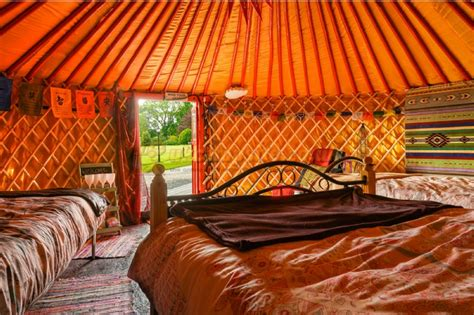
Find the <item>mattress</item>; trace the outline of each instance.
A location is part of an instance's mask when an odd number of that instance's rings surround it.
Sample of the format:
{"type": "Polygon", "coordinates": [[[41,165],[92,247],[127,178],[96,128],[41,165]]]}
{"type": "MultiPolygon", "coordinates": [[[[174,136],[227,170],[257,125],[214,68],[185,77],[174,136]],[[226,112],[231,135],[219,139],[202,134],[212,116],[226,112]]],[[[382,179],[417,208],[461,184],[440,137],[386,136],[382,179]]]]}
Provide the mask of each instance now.
{"type": "Polygon", "coordinates": [[[21,314],[25,312],[28,306],[48,288],[59,274],[65,269],[75,254],[85,243],[97,228],[103,218],[96,216],[91,206],[85,199],[74,196],[59,196],[55,197],[34,197],[0,198],[0,314],[21,314]]]}
{"type": "Polygon", "coordinates": [[[209,237],[196,226],[188,223],[183,218],[172,218],[155,229],[139,246],[129,271],[129,277],[137,281],[159,314],[308,314],[393,312],[412,313],[441,312],[465,314],[470,313],[474,304],[474,288],[472,274],[474,270],[474,211],[461,208],[448,208],[418,219],[390,226],[359,229],[318,240],[293,242],[270,245],[244,252],[220,245],[209,237]]]}

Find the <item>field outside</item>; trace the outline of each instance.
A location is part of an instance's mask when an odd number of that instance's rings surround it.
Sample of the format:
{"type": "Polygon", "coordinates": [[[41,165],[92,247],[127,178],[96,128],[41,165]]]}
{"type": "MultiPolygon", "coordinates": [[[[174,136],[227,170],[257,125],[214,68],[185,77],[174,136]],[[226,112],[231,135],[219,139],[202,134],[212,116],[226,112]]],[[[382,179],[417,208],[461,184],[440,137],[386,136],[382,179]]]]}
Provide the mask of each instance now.
{"type": "MultiPolygon", "coordinates": [[[[180,167],[187,166],[192,164],[192,154],[191,145],[160,145],[160,158],[161,162],[160,163],[164,165],[166,170],[168,170],[180,167]]],[[[141,146],[141,152],[142,170],[144,173],[151,172],[154,164],[158,162],[158,146],[141,146]]]]}

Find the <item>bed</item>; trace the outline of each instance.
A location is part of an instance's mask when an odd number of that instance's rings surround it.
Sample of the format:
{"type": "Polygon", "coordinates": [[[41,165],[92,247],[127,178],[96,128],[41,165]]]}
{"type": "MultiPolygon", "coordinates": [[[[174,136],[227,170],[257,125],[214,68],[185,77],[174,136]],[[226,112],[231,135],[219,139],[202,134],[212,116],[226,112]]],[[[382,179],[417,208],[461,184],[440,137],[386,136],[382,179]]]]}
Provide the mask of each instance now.
{"type": "Polygon", "coordinates": [[[102,220],[107,201],[104,197],[88,190],[78,189],[59,189],[25,192],[0,192],[0,314],[23,314],[32,303],[46,291],[56,278],[68,265],[74,255],[91,237],[95,239],[95,233],[102,220]]]}
{"type": "MultiPolygon", "coordinates": [[[[298,314],[355,313],[362,314],[379,312],[423,313],[432,312],[470,314],[474,303],[474,287],[471,279],[474,268],[474,213],[470,210],[458,207],[444,206],[435,212],[396,224],[364,227],[317,239],[281,242],[243,251],[231,246],[224,246],[196,225],[181,217],[167,219],[169,204],[188,206],[203,200],[187,201],[193,196],[166,198],[166,184],[161,176],[163,169],[155,166],[155,176],[152,186],[152,213],[151,232],[138,248],[128,275],[138,283],[151,302],[151,313],[168,314],[298,314]]],[[[263,178],[278,178],[272,189],[245,185],[244,192],[249,192],[249,186],[263,193],[277,189],[294,188],[294,175],[285,176],[286,164],[277,171],[268,171],[266,176],[246,174],[251,183],[263,178]]],[[[360,180],[343,182],[342,186],[360,185],[373,194],[375,175],[367,162],[360,180]]],[[[239,194],[239,187],[235,187],[236,182],[243,179],[238,176],[213,192],[204,195],[202,199],[215,198],[219,203],[219,189],[222,194],[239,194]]],[[[325,179],[316,189],[323,187],[326,180],[338,185],[342,183],[325,179]]],[[[297,196],[272,198],[282,200],[301,197],[297,196]]]]}
{"type": "MultiPolygon", "coordinates": [[[[474,209],[474,176],[468,176],[432,174],[412,173],[392,173],[378,172],[376,175],[376,190],[378,195],[399,199],[422,200],[431,200],[472,209],[474,209]]],[[[334,174],[334,177],[342,181],[356,179],[358,175],[350,174],[334,174]]],[[[336,184],[333,188],[337,188],[336,184]]]]}

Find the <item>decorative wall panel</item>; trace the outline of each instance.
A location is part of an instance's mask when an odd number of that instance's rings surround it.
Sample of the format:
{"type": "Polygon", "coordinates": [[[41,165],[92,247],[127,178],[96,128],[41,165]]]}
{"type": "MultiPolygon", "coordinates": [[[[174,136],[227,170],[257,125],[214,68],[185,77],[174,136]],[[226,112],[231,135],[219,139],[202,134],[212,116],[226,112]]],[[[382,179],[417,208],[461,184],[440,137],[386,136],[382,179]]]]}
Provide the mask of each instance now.
{"type": "Polygon", "coordinates": [[[406,125],[407,171],[413,172],[474,175],[474,81],[467,81],[462,83],[423,88],[413,90],[408,93],[406,103],[406,125]]]}

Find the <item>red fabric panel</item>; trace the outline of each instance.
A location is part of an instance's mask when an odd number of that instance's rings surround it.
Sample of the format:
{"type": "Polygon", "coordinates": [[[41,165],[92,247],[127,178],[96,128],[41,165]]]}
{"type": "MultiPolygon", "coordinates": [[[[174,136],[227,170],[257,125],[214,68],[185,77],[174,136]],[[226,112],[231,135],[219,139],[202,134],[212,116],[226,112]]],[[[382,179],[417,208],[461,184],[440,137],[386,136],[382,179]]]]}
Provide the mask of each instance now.
{"type": "Polygon", "coordinates": [[[312,159],[309,164],[315,164],[319,166],[325,166],[323,167],[329,166],[329,165],[332,161],[333,151],[335,150],[331,149],[318,149],[314,150],[312,155],[312,159]]]}
{"type": "Polygon", "coordinates": [[[141,168],[139,127],[138,106],[135,102],[134,97],[130,97],[127,102],[125,111],[122,111],[119,105],[115,106],[115,115],[117,127],[118,144],[117,153],[118,157],[117,176],[117,184],[119,192],[119,206],[120,204],[122,223],[125,225],[139,224],[141,220],[142,196],[142,179],[141,168]]]}

